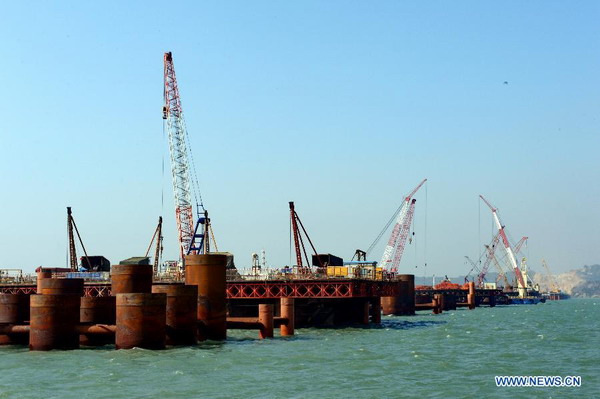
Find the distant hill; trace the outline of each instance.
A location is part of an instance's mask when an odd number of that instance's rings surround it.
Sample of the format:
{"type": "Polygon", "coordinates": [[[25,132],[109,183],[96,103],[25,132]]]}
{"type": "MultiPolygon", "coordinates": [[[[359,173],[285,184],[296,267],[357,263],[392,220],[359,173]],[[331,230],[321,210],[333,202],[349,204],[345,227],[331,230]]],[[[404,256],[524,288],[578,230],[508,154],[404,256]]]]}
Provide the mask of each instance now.
{"type": "MultiPolygon", "coordinates": [[[[578,269],[575,269],[565,273],[559,274],[554,276],[561,290],[575,297],[587,298],[592,297],[600,297],[600,264],[595,264],[590,266],[586,265],[578,269]]],[[[540,273],[535,273],[532,278],[541,286],[542,290],[549,289],[553,286],[551,280],[547,275],[540,273]]]]}

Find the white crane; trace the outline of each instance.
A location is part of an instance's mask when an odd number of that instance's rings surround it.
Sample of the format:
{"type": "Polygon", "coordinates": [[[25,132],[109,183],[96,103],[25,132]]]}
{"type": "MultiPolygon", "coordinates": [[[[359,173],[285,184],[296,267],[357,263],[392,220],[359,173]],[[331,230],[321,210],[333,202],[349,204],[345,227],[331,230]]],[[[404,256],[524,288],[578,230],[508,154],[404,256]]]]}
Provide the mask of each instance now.
{"type": "Polygon", "coordinates": [[[498,230],[498,233],[502,240],[509,261],[514,271],[517,278],[519,296],[522,298],[527,296],[527,286],[524,280],[521,272],[516,261],[514,254],[511,248],[510,243],[506,235],[504,226],[501,223],[497,214],[497,209],[488,201],[481,195],[479,196],[491,210],[493,216],[494,222],[498,230]]]}

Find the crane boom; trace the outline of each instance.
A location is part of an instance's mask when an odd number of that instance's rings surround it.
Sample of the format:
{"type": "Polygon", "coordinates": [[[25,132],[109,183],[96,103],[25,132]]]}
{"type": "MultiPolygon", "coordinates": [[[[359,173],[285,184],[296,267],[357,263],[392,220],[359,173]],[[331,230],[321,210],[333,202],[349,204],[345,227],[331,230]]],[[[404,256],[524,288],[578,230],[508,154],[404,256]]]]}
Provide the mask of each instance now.
{"type": "Polygon", "coordinates": [[[529,237],[525,236],[523,236],[515,246],[515,248],[514,253],[517,254],[520,252],[521,247],[525,244],[529,237]]]}
{"type": "Polygon", "coordinates": [[[491,243],[488,247],[486,244],[486,259],[482,268],[478,276],[477,286],[482,287],[489,268],[490,263],[494,255],[495,250],[499,241],[499,234],[496,234],[493,238],[491,243]]]}
{"type": "Polygon", "coordinates": [[[414,213],[414,199],[411,203],[411,200],[414,195],[423,185],[428,179],[423,179],[404,199],[402,207],[399,213],[395,224],[382,257],[380,264],[382,268],[391,271],[396,271],[402,255],[411,221],[414,213]],[[411,218],[406,224],[408,218],[411,218]],[[396,256],[398,256],[397,263],[396,260],[396,256]]]}
{"type": "Polygon", "coordinates": [[[68,233],[69,247],[69,251],[70,267],[72,271],[77,271],[77,259],[75,243],[74,234],[75,232],[79,242],[84,252],[88,270],[91,271],[92,267],[86,250],[74,219],[72,215],[71,207],[67,207],[68,233]]]}
{"type": "Polygon", "coordinates": [[[405,202],[399,214],[395,225],[389,238],[388,243],[384,251],[380,265],[384,268],[389,269],[388,267],[392,260],[392,256],[398,240],[402,226],[403,221],[405,218],[408,211],[408,207],[405,202]]]}
{"type": "Polygon", "coordinates": [[[527,287],[525,283],[521,272],[516,261],[514,254],[512,250],[508,239],[504,230],[504,226],[500,222],[499,218],[497,214],[497,208],[493,207],[481,194],[480,197],[492,211],[493,218],[499,234],[501,238],[508,258],[517,278],[518,284],[519,293],[521,297],[526,296],[526,291],[527,287]]]}
{"type": "Polygon", "coordinates": [[[292,232],[294,239],[295,250],[296,256],[296,263],[298,267],[302,268],[303,264],[302,263],[302,255],[300,251],[300,238],[297,221],[294,204],[294,202],[290,201],[289,204],[290,213],[290,217],[292,232]]]}
{"type": "Polygon", "coordinates": [[[399,240],[394,256],[391,269],[392,273],[396,273],[398,269],[405,246],[407,237],[408,236],[414,213],[415,204],[416,200],[412,199],[410,206],[405,217],[399,233],[399,240]]]}
{"type": "Polygon", "coordinates": [[[194,224],[192,206],[188,157],[186,138],[186,130],[171,51],[164,54],[164,55],[164,96],[163,119],[166,119],[169,143],[176,217],[177,227],[179,235],[179,242],[181,259],[187,254],[194,234],[194,224]]]}

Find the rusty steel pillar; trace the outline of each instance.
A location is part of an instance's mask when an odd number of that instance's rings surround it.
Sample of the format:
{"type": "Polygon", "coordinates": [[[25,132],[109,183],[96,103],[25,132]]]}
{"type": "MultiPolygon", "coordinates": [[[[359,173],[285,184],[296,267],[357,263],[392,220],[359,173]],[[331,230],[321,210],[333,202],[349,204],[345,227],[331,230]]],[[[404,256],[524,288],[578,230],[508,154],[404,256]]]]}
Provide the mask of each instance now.
{"type": "Polygon", "coordinates": [[[295,332],[295,302],[294,298],[283,297],[280,299],[281,317],[287,318],[287,323],[281,324],[280,329],[281,336],[293,336],[295,332]]]}
{"type": "Polygon", "coordinates": [[[198,341],[198,321],[197,317],[198,295],[198,286],[179,284],[164,284],[162,285],[153,285],[152,292],[166,294],[167,298],[166,309],[166,345],[195,345],[198,341]]]}
{"type": "Polygon", "coordinates": [[[439,294],[434,294],[432,301],[433,314],[438,314],[440,313],[439,306],[439,294]]]}
{"type": "Polygon", "coordinates": [[[371,321],[376,324],[380,324],[381,322],[381,313],[382,311],[381,300],[378,296],[372,300],[371,301],[371,321]]]}
{"type": "Polygon", "coordinates": [[[496,296],[493,294],[492,293],[489,297],[489,306],[491,307],[495,307],[496,305],[496,296]]]}
{"type": "Polygon", "coordinates": [[[384,315],[395,315],[399,306],[397,303],[398,301],[398,297],[381,297],[381,299],[380,299],[382,311],[384,315]]]}
{"type": "Polygon", "coordinates": [[[79,347],[79,334],[77,330],[77,326],[79,322],[80,306],[80,297],[75,294],[59,294],[55,295],[31,295],[30,320],[30,329],[29,346],[30,350],[39,350],[41,351],[55,349],[75,349],[79,347]]]}
{"type": "Polygon", "coordinates": [[[440,313],[441,313],[444,311],[445,307],[445,295],[444,293],[440,293],[438,297],[440,313]]]}
{"type": "Polygon", "coordinates": [[[467,298],[468,308],[471,310],[475,309],[476,304],[475,301],[475,283],[473,282],[469,282],[468,285],[469,290],[468,293],[467,298]]]}
{"type": "Polygon", "coordinates": [[[75,295],[82,297],[84,293],[84,280],[80,278],[44,278],[38,282],[38,294],[45,295],[75,295]]]}
{"type": "MultiPolygon", "coordinates": [[[[15,325],[24,324],[25,320],[29,320],[29,306],[30,300],[29,295],[21,294],[0,294],[0,324],[10,324],[15,325]]],[[[0,335],[0,345],[5,344],[28,344],[28,335],[17,335],[13,336],[9,335],[0,335]]]]}
{"type": "Polygon", "coordinates": [[[262,339],[269,338],[273,338],[274,334],[274,304],[259,304],[259,311],[258,320],[261,326],[259,330],[259,338],[262,339]]]}
{"type": "Polygon", "coordinates": [[[124,293],[116,295],[116,322],[115,345],[116,349],[130,349],[136,347],[148,349],[165,349],[166,328],[166,308],[167,298],[166,294],[138,293],[124,293]]]}
{"type": "Polygon", "coordinates": [[[397,283],[399,286],[399,295],[396,297],[381,297],[381,304],[384,315],[415,315],[415,292],[414,275],[410,274],[397,275],[397,283]]]}
{"type": "Polygon", "coordinates": [[[151,293],[152,287],[153,269],[153,265],[113,265],[111,268],[111,291],[112,295],[128,293],[151,293]]]}
{"type": "Polygon", "coordinates": [[[39,294],[41,293],[41,284],[40,284],[43,279],[50,278],[52,277],[52,273],[53,272],[40,270],[40,271],[37,272],[37,284],[36,293],[39,294]]]}
{"type": "MultiPolygon", "coordinates": [[[[80,323],[84,325],[93,325],[97,324],[114,325],[116,321],[116,297],[112,296],[108,296],[104,297],[81,297],[80,318],[80,323]]],[[[80,337],[80,344],[90,346],[99,346],[111,343],[114,343],[114,336],[102,336],[90,335],[90,336],[82,334],[80,337]]]]}
{"type": "Polygon", "coordinates": [[[198,307],[199,339],[202,340],[208,339],[213,340],[225,340],[227,335],[226,306],[226,270],[227,256],[222,254],[208,254],[204,255],[189,255],[185,256],[185,283],[188,285],[194,285],[198,287],[198,307]]]}

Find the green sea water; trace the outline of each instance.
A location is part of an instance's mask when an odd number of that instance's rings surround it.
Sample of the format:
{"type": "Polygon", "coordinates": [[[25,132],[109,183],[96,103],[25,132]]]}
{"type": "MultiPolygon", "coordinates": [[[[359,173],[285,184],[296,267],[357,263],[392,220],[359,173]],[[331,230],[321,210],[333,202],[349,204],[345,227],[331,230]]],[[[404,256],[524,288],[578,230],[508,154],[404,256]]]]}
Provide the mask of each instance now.
{"type": "Polygon", "coordinates": [[[501,397],[524,398],[600,398],[600,299],[574,299],[543,304],[455,310],[438,315],[423,313],[413,317],[384,317],[380,327],[332,329],[298,329],[295,337],[258,340],[254,331],[231,331],[229,339],[223,343],[204,343],[197,346],[155,351],[137,349],[116,351],[111,348],[42,352],[29,352],[27,348],[11,346],[0,348],[0,398],[334,398],[398,398],[402,397],[441,398],[488,398],[501,397]],[[493,380],[495,375],[535,375],[582,376],[582,387],[541,388],[537,387],[498,388],[493,380]]]}

